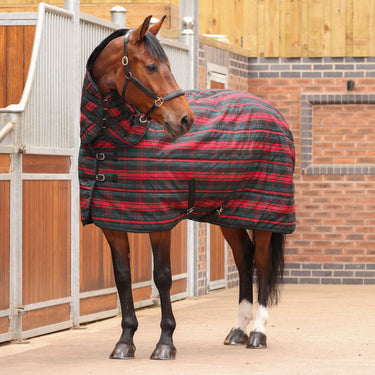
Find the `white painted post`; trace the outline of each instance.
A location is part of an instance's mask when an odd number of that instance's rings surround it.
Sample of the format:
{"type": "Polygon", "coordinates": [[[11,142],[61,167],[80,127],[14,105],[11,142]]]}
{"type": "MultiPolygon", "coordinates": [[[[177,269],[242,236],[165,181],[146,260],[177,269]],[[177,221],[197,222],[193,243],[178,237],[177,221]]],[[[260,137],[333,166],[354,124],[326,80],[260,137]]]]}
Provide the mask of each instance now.
{"type": "MultiPolygon", "coordinates": [[[[198,48],[199,44],[198,35],[198,0],[180,0],[180,40],[189,46],[189,59],[187,77],[188,87],[184,87],[187,89],[198,89],[198,48]]],[[[187,257],[188,279],[188,291],[190,296],[198,296],[198,223],[189,220],[187,223],[187,257]]]]}
{"type": "Polygon", "coordinates": [[[13,114],[10,121],[15,124],[14,133],[14,153],[10,155],[11,159],[10,194],[10,281],[9,289],[10,295],[10,326],[11,338],[17,342],[22,342],[22,313],[23,309],[22,302],[22,216],[22,153],[18,152],[21,145],[22,133],[22,128],[23,114],[13,114]]]}
{"type": "Polygon", "coordinates": [[[80,29],[80,0],[64,0],[64,8],[74,12],[72,32],[74,36],[73,41],[72,50],[69,56],[73,57],[73,68],[70,78],[70,82],[66,82],[71,87],[70,101],[67,107],[70,112],[69,122],[73,128],[71,133],[72,137],[71,144],[74,150],[71,159],[71,168],[70,172],[71,176],[71,295],[72,299],[71,308],[71,317],[73,326],[78,327],[80,314],[80,298],[79,294],[80,276],[80,219],[79,196],[78,164],[78,160],[80,141],[80,107],[81,83],[81,67],[80,50],[81,46],[80,29]]]}
{"type": "Polygon", "coordinates": [[[125,28],[126,26],[126,9],[121,6],[115,6],[110,10],[111,16],[111,22],[116,24],[121,28],[125,28]]]}
{"type": "Polygon", "coordinates": [[[189,77],[188,82],[191,82],[189,89],[198,89],[198,49],[199,45],[198,26],[198,0],[180,0],[180,35],[181,41],[188,45],[190,48],[190,59],[188,77],[189,77]]]}

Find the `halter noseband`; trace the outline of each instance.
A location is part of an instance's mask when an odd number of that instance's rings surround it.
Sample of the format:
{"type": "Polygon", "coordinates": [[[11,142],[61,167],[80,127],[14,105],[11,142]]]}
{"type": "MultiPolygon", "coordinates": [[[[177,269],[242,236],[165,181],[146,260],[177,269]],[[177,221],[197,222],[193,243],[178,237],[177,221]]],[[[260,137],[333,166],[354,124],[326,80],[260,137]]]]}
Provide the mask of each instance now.
{"type": "Polygon", "coordinates": [[[129,37],[134,30],[129,30],[124,38],[124,55],[122,59],[122,63],[124,67],[126,79],[123,87],[122,94],[123,99],[125,100],[125,93],[128,83],[131,82],[144,93],[148,96],[154,100],[153,106],[148,110],[146,114],[142,115],[139,120],[143,123],[147,122],[147,119],[151,112],[162,105],[166,101],[168,101],[179,96],[184,95],[184,91],[181,89],[172,92],[161,98],[156,95],[147,87],[143,83],[133,76],[129,70],[129,65],[128,67],[129,60],[127,54],[127,45],[129,41],[129,37]]]}

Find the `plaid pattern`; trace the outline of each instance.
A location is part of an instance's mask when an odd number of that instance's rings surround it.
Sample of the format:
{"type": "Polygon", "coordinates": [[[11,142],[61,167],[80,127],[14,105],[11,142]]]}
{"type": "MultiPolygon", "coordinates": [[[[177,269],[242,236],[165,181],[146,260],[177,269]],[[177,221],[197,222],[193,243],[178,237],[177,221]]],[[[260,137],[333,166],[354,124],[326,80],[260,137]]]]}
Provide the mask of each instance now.
{"type": "Polygon", "coordinates": [[[112,93],[104,98],[100,94],[88,73],[85,80],[82,101],[81,132],[81,144],[79,164],[82,220],[84,224],[93,222],[100,227],[133,232],[148,232],[171,229],[180,221],[186,218],[227,226],[262,230],[287,234],[293,232],[296,224],[295,213],[293,175],[295,159],[293,137],[281,114],[269,103],[249,94],[224,90],[203,90],[187,91],[186,96],[195,118],[191,132],[176,140],[171,140],[166,137],[161,125],[150,120],[146,127],[138,122],[138,114],[130,107],[124,103],[117,93],[112,93]],[[103,112],[107,119],[104,129],[102,122],[103,112]]]}

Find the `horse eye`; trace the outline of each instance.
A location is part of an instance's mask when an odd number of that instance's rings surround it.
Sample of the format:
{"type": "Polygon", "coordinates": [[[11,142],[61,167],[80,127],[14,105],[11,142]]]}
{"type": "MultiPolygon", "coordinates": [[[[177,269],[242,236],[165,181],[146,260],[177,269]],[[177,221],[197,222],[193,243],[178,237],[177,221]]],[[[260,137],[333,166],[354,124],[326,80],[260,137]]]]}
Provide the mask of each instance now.
{"type": "Polygon", "coordinates": [[[158,64],[155,63],[147,66],[146,65],[146,69],[151,73],[156,73],[158,70],[158,64]]]}

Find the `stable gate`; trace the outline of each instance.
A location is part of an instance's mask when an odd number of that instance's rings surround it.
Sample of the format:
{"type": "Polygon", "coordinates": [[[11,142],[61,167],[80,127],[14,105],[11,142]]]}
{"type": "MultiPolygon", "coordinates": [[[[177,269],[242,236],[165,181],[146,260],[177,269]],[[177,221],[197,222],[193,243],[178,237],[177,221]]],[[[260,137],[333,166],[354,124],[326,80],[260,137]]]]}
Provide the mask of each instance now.
{"type": "MultiPolygon", "coordinates": [[[[116,315],[119,310],[109,250],[101,231],[92,225],[83,228],[79,223],[79,201],[77,166],[79,142],[78,106],[85,63],[93,48],[118,26],[83,14],[78,19],[73,12],[40,3],[38,13],[5,15],[0,17],[0,50],[5,52],[0,54],[0,69],[7,78],[0,87],[0,118],[0,337],[0,341],[18,340],[78,325],[83,322],[116,315]],[[78,29],[80,33],[80,40],[76,38],[78,29]],[[35,33],[34,45],[30,46],[35,33]]],[[[134,298],[137,307],[154,303],[156,296],[152,281],[152,259],[147,235],[131,235],[132,255],[132,273],[134,285],[134,298]]],[[[172,244],[173,300],[190,295],[187,279],[190,259],[187,254],[187,223],[183,222],[173,232],[172,244]]],[[[173,66],[179,69],[173,73],[182,88],[188,88],[190,48],[183,43],[163,40],[163,44],[173,66]]]]}

